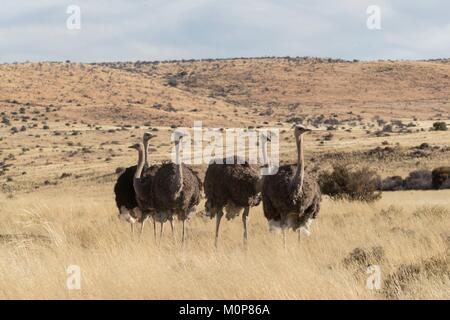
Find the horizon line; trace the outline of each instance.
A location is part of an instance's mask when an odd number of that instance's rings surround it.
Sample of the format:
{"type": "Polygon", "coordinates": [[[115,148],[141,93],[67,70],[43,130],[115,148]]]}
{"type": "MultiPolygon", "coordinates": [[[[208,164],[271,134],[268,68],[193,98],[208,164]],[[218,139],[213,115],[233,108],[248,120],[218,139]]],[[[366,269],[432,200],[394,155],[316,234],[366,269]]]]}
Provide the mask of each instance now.
{"type": "Polygon", "coordinates": [[[173,59],[151,60],[122,60],[100,61],[94,61],[86,62],[68,59],[56,60],[29,60],[9,62],[0,62],[0,65],[25,64],[42,63],[63,63],[86,64],[90,64],[94,65],[103,64],[127,63],[140,64],[161,64],[195,62],[231,61],[238,60],[262,60],[266,59],[281,60],[321,60],[321,62],[327,62],[331,63],[336,62],[352,63],[363,62],[427,62],[446,61],[450,61],[450,57],[433,58],[425,59],[356,59],[358,58],[350,59],[322,56],[291,56],[287,55],[285,56],[260,56],[238,57],[208,58],[189,58],[173,59]]]}

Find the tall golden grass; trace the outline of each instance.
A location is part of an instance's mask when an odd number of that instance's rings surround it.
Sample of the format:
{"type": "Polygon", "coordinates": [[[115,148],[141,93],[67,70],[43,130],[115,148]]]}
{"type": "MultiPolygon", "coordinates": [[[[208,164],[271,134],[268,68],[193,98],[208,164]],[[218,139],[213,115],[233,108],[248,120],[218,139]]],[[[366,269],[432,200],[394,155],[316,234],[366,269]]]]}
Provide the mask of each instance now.
{"type": "Polygon", "coordinates": [[[29,194],[21,194],[12,198],[0,197],[0,298],[5,299],[286,299],[450,299],[450,264],[449,260],[450,214],[449,191],[410,192],[385,193],[380,201],[371,205],[359,203],[335,202],[325,199],[320,213],[312,228],[312,236],[298,238],[296,234],[288,233],[288,250],[283,250],[281,235],[269,233],[261,208],[251,210],[248,251],[243,249],[241,220],[223,221],[218,251],[213,247],[214,223],[198,215],[193,217],[189,223],[188,242],[186,248],[181,247],[178,227],[176,242],[172,241],[170,229],[167,225],[161,245],[154,242],[151,223],[147,225],[143,238],[131,234],[129,225],[119,220],[114,203],[111,184],[96,186],[54,188],[29,194]],[[351,253],[357,248],[368,254],[376,247],[381,248],[382,255],[373,262],[380,265],[382,273],[382,287],[379,291],[366,289],[366,261],[351,253]],[[69,290],[66,285],[67,276],[66,269],[69,265],[78,265],[81,269],[81,290],[69,290]],[[404,266],[415,266],[419,271],[401,275],[404,266]],[[437,267],[427,262],[437,260],[437,267]]]}

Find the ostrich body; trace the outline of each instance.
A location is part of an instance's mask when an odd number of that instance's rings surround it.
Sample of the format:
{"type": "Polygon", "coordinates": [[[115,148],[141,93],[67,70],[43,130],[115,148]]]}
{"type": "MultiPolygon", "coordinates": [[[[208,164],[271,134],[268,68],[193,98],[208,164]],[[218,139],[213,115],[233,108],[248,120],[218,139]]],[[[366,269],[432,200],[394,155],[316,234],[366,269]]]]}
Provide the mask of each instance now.
{"type": "MultiPolygon", "coordinates": [[[[137,165],[126,168],[125,170],[118,178],[114,187],[115,199],[116,205],[119,211],[119,217],[129,222],[133,231],[135,223],[138,221],[142,223],[144,222],[142,213],[140,209],[136,198],[136,194],[134,190],[133,181],[136,171],[137,165]]],[[[143,176],[146,178],[151,176],[156,171],[154,167],[149,168],[147,156],[148,142],[150,138],[150,135],[146,133],[143,137],[144,149],[144,161],[143,176]]]]}
{"type": "Polygon", "coordinates": [[[261,202],[260,187],[260,176],[257,168],[246,163],[238,163],[238,158],[235,156],[232,163],[227,163],[227,159],[224,157],[222,164],[211,162],[208,167],[205,175],[204,186],[206,199],[205,208],[207,214],[211,219],[216,217],[216,223],[215,244],[217,247],[218,241],[220,223],[223,216],[223,210],[225,209],[227,221],[240,215],[241,211],[243,210],[242,218],[244,230],[244,245],[247,241],[247,230],[248,218],[250,207],[256,206],[261,202]]]}
{"type": "MultiPolygon", "coordinates": [[[[205,194],[206,198],[205,209],[206,213],[211,219],[216,217],[215,244],[217,248],[219,233],[220,223],[223,216],[223,210],[225,209],[227,221],[239,216],[243,210],[242,217],[244,231],[243,236],[245,247],[248,239],[248,220],[250,208],[258,205],[261,201],[261,190],[264,177],[261,177],[258,168],[240,160],[236,155],[231,163],[227,158],[222,159],[221,163],[211,162],[208,167],[205,176],[205,194]]],[[[262,148],[263,162],[263,166],[268,166],[267,157],[267,141],[271,141],[271,136],[263,133],[260,140],[262,148]]]]}
{"type": "Polygon", "coordinates": [[[303,134],[312,131],[297,125],[295,129],[295,135],[297,147],[297,164],[280,166],[276,174],[266,176],[264,180],[262,193],[264,214],[269,223],[270,228],[281,228],[283,231],[284,244],[286,245],[285,232],[285,228],[291,228],[295,231],[300,229],[308,235],[310,234],[309,228],[312,222],[316,217],[320,209],[321,194],[319,186],[316,180],[305,171],[304,167],[303,134]]]}
{"type": "Polygon", "coordinates": [[[115,199],[116,205],[119,211],[119,216],[130,222],[132,226],[140,216],[140,214],[136,197],[133,186],[133,178],[135,174],[137,165],[126,168],[124,172],[120,174],[114,187],[115,199]]]}
{"type": "Polygon", "coordinates": [[[173,215],[177,216],[182,222],[182,243],[184,244],[186,236],[186,221],[199,203],[201,192],[201,182],[197,175],[188,167],[181,163],[180,154],[180,143],[184,135],[180,134],[175,137],[176,159],[176,163],[171,162],[161,165],[153,178],[152,185],[153,190],[152,195],[152,199],[154,208],[161,224],[161,234],[164,221],[168,220],[172,223],[173,215]]]}

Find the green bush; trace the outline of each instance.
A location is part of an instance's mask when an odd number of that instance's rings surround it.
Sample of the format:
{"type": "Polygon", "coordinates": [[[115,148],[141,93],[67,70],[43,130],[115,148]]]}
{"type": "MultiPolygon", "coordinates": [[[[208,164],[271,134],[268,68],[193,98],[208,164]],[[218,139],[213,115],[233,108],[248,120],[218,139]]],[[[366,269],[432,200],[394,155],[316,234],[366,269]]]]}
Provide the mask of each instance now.
{"type": "Polygon", "coordinates": [[[366,167],[360,169],[352,170],[346,165],[335,165],[332,172],[322,172],[319,176],[319,182],[322,193],[327,195],[334,199],[344,199],[352,201],[372,202],[381,199],[380,184],[380,178],[376,172],[366,167]]]}

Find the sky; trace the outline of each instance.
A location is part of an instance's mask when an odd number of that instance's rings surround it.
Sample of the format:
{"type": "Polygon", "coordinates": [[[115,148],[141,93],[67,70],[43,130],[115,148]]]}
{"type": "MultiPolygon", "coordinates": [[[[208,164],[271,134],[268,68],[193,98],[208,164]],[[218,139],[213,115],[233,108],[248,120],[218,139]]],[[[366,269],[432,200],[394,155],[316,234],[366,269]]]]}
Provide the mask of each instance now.
{"type": "Polygon", "coordinates": [[[334,0],[220,0],[38,0],[2,0],[0,12],[0,63],[32,61],[59,61],[70,60],[76,62],[142,61],[215,58],[276,56],[311,56],[366,60],[389,59],[426,59],[450,57],[450,1],[446,0],[334,0]],[[372,13],[366,13],[369,5],[376,5],[380,10],[380,29],[369,29],[366,22],[372,13]],[[76,21],[66,8],[74,4],[80,8],[80,29],[67,28],[67,20],[76,21]]]}

